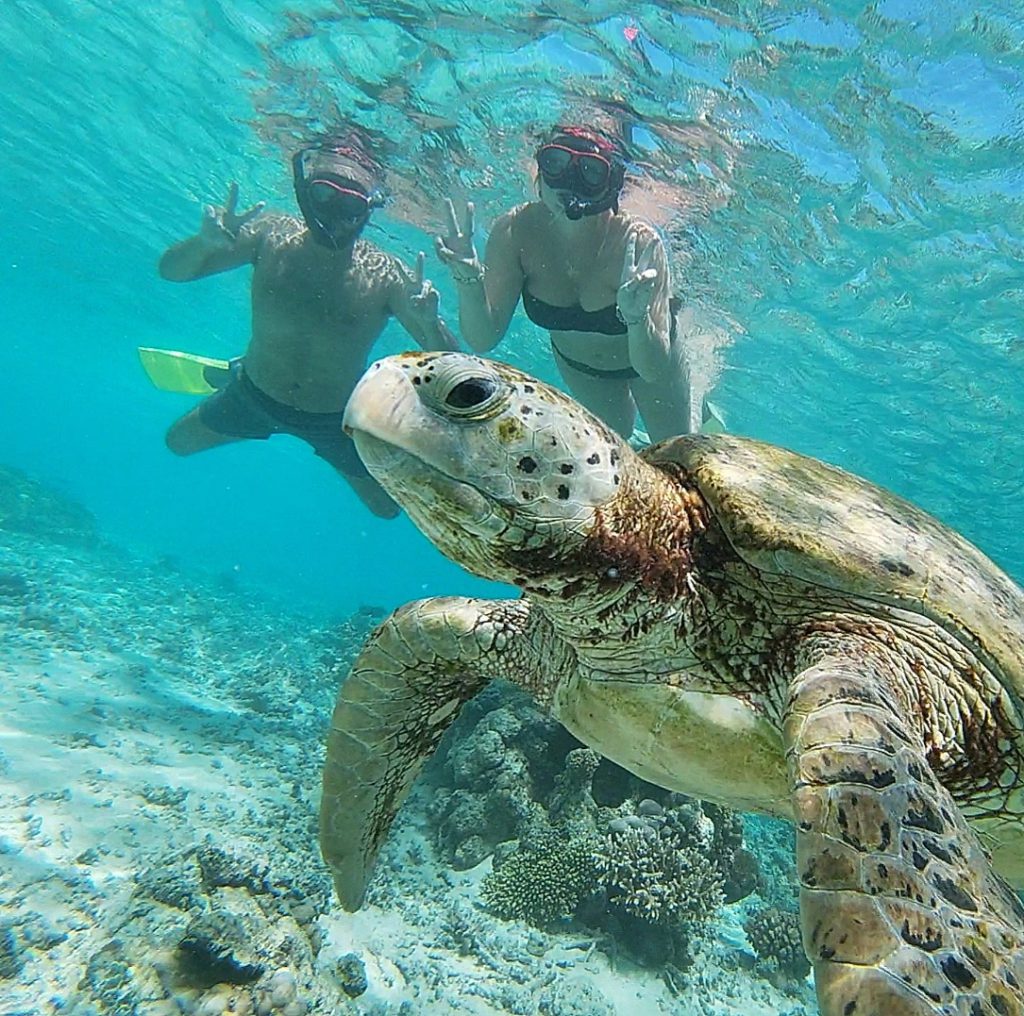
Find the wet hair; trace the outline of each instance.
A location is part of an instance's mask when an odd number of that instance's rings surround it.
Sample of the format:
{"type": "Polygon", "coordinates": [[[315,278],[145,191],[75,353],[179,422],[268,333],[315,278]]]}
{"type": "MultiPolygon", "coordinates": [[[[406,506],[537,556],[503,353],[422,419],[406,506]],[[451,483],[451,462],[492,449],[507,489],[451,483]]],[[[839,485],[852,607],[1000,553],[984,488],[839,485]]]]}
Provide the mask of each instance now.
{"type": "Polygon", "coordinates": [[[325,156],[336,156],[341,160],[358,169],[370,179],[369,190],[380,189],[384,174],[382,165],[372,157],[359,137],[354,134],[331,133],[311,137],[297,149],[297,153],[321,154],[325,156]]]}
{"type": "Polygon", "coordinates": [[[580,125],[568,124],[555,125],[544,139],[544,144],[559,141],[568,142],[567,147],[578,147],[571,142],[582,142],[588,144],[599,153],[614,160],[626,161],[627,153],[623,142],[614,136],[598,129],[580,125]]]}

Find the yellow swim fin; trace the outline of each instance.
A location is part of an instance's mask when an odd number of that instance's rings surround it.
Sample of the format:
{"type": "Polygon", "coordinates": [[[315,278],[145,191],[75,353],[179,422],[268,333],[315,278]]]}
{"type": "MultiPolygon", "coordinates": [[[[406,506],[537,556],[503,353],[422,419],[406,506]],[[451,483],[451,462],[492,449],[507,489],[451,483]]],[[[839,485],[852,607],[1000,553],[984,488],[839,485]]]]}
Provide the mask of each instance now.
{"type": "Polygon", "coordinates": [[[230,361],[177,351],[146,347],[139,347],[138,351],[141,363],[152,383],[160,390],[198,395],[209,395],[225,385],[230,377],[230,361]]]}

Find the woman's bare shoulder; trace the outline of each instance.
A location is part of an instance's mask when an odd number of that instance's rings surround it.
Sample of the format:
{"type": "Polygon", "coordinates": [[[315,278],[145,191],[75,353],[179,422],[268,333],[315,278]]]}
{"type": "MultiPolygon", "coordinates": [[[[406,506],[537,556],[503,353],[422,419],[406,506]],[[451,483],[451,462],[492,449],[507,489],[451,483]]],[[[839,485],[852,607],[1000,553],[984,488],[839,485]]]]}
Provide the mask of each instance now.
{"type": "Polygon", "coordinates": [[[655,226],[645,219],[627,212],[619,212],[616,218],[620,220],[621,235],[624,242],[634,237],[640,242],[654,240],[661,244],[662,236],[655,226]]]}

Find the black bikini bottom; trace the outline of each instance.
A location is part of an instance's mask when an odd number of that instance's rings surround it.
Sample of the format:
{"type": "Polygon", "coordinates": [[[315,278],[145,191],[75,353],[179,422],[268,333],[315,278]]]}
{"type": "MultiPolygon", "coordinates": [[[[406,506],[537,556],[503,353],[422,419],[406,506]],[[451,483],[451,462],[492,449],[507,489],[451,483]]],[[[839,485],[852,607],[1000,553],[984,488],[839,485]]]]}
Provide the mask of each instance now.
{"type": "Polygon", "coordinates": [[[552,342],[552,348],[557,358],[580,373],[599,378],[610,380],[631,380],[639,378],[639,374],[631,367],[619,369],[602,369],[573,359],[565,355],[552,342]]]}
{"type": "MultiPolygon", "coordinates": [[[[631,380],[639,378],[639,374],[631,367],[619,369],[605,370],[573,359],[562,353],[552,341],[552,348],[557,358],[579,372],[590,376],[612,380],[631,380]]],[[[677,328],[677,315],[682,303],[677,297],[671,297],[669,304],[670,334],[670,341],[675,341],[677,328]]]]}

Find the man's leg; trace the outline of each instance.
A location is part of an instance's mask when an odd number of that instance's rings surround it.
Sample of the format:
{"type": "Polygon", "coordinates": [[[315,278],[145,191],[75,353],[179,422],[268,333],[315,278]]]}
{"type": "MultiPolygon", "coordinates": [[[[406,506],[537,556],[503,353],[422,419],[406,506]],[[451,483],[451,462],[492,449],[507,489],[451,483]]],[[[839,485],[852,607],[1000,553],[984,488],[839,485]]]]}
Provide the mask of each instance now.
{"type": "Polygon", "coordinates": [[[316,455],[329,463],[349,485],[365,506],[376,516],[386,519],[394,518],[402,512],[400,508],[368,471],[357,453],[354,443],[344,432],[341,425],[341,414],[337,414],[338,418],[327,426],[327,421],[318,421],[317,431],[311,430],[299,435],[312,446],[316,455]]]}
{"type": "Polygon", "coordinates": [[[216,392],[203,400],[192,410],[173,424],[168,430],[165,440],[168,448],[176,455],[187,456],[221,445],[249,439],[265,440],[281,429],[265,408],[257,403],[251,383],[244,377],[239,361],[236,361],[226,384],[216,392]]]}
{"type": "Polygon", "coordinates": [[[244,438],[222,434],[209,428],[203,421],[200,412],[201,408],[197,407],[173,423],[166,433],[165,442],[170,451],[179,456],[187,456],[224,444],[244,440],[244,438]]]}

